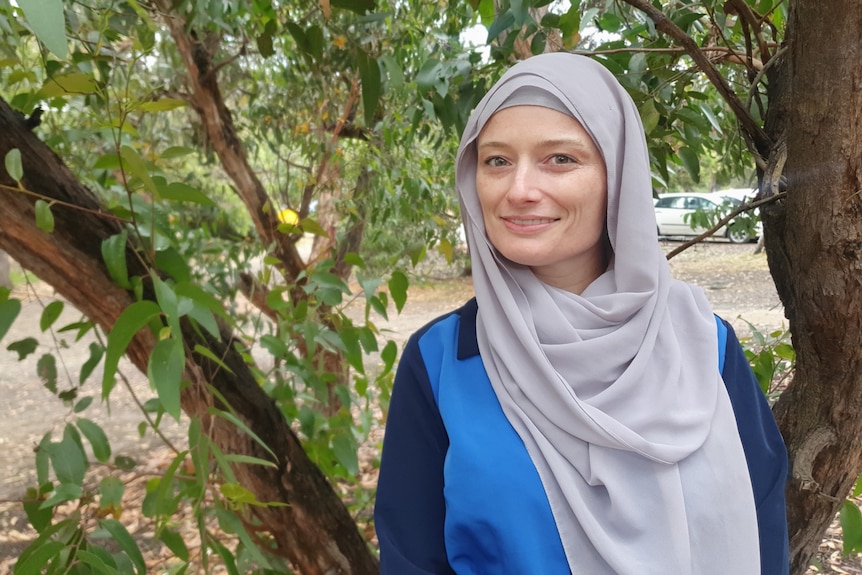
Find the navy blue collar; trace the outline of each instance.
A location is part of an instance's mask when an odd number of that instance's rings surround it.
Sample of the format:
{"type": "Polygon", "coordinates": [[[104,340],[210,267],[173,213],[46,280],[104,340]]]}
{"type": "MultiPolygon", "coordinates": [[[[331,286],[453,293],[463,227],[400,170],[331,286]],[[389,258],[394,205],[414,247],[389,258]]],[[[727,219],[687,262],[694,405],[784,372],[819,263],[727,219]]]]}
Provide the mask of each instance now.
{"type": "Polygon", "coordinates": [[[460,324],[458,338],[457,360],[462,360],[479,355],[476,327],[476,323],[478,307],[476,299],[472,298],[459,309],[455,312],[460,316],[460,324]]]}

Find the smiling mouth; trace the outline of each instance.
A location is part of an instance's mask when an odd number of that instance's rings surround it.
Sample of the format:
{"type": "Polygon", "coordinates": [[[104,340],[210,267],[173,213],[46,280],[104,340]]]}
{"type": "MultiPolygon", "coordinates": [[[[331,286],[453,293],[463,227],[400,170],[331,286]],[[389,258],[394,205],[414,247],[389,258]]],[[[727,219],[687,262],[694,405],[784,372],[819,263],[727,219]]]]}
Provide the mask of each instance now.
{"type": "Polygon", "coordinates": [[[540,225],[552,223],[558,220],[557,218],[503,218],[508,222],[516,225],[523,226],[527,226],[540,225]]]}

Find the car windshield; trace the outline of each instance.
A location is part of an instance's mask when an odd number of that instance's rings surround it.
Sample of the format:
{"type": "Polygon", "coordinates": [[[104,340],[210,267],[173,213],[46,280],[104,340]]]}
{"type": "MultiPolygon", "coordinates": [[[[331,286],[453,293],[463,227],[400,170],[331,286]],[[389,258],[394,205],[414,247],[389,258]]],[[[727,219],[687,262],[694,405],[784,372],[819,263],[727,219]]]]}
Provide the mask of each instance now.
{"type": "Polygon", "coordinates": [[[742,204],[742,201],[737,198],[729,196],[722,196],[722,199],[727,202],[731,205],[734,206],[738,206],[742,204]]]}

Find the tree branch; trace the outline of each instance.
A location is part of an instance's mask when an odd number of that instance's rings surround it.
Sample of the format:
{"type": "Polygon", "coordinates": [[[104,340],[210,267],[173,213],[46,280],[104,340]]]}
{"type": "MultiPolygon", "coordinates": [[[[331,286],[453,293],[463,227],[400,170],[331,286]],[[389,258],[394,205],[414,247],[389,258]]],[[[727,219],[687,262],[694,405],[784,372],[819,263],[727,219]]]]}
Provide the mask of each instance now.
{"type": "Polygon", "coordinates": [[[647,0],[622,0],[626,3],[642,11],[654,22],[656,29],[668,35],[678,42],[685,50],[716,88],[736,116],[738,121],[744,132],[748,134],[756,152],[762,155],[767,154],[772,144],[771,140],[764,130],[752,117],[721,74],[699,46],[695,43],[693,39],[647,0]]]}
{"type": "Polygon", "coordinates": [[[728,0],[727,6],[733,7],[738,15],[747,22],[756,42],[763,61],[768,61],[771,57],[768,46],[761,33],[762,20],[744,0],[728,0]]]}
{"type": "Polygon", "coordinates": [[[739,206],[721,219],[711,228],[697,236],[685,242],[667,254],[666,259],[669,260],[691,247],[716,234],[720,229],[734,218],[740,214],[781,199],[786,196],[786,192],[782,192],[753,202],[747,202],[739,206]]]}
{"type": "Polygon", "coordinates": [[[206,40],[189,31],[185,19],[171,13],[172,7],[169,0],[153,0],[172,36],[187,70],[191,104],[200,117],[208,137],[226,172],[234,183],[236,191],[247,208],[264,245],[274,246],[274,255],[281,263],[282,272],[289,283],[294,283],[305,265],[289,236],[279,233],[277,214],[263,186],[250,164],[218,85],[216,73],[220,66],[213,64],[213,49],[206,40]]]}

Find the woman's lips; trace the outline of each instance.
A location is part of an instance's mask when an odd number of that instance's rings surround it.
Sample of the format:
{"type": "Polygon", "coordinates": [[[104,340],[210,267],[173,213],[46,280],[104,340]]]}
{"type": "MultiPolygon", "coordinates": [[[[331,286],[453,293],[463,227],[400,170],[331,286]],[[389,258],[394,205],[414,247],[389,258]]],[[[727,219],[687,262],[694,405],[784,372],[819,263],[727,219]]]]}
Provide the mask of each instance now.
{"type": "Polygon", "coordinates": [[[558,218],[531,216],[522,217],[505,217],[501,218],[508,230],[518,233],[537,233],[543,231],[560,219],[558,218]]]}

